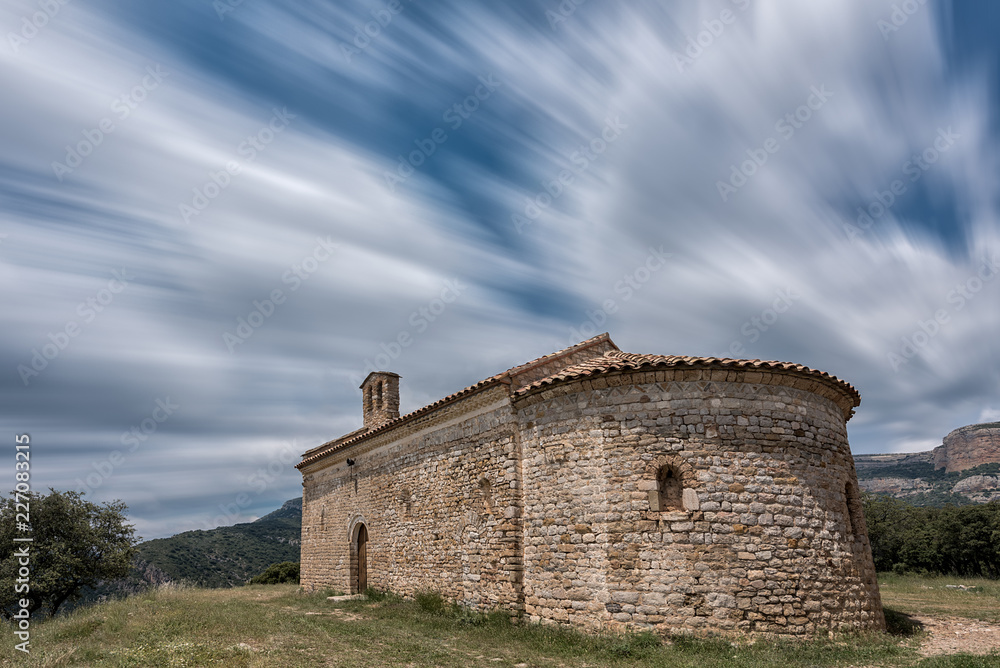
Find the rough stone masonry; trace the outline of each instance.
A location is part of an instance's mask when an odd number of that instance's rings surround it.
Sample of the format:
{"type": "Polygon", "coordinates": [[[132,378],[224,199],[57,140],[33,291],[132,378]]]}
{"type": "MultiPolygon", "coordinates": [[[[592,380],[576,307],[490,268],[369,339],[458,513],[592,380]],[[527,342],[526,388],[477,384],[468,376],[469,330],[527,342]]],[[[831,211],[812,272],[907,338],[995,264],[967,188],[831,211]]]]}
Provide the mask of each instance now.
{"type": "Polygon", "coordinates": [[[362,384],[364,427],[308,451],[297,466],[303,474],[302,583],[307,590],[331,588],[354,593],[371,586],[407,595],[429,589],[475,609],[503,608],[532,620],[568,623],[590,629],[650,629],[665,633],[760,632],[803,636],[819,630],[882,629],[885,623],[845,425],[861,398],[852,386],[826,373],[789,363],[624,353],[604,334],[496,375],[400,417],[397,374],[373,371],[362,384]]]}

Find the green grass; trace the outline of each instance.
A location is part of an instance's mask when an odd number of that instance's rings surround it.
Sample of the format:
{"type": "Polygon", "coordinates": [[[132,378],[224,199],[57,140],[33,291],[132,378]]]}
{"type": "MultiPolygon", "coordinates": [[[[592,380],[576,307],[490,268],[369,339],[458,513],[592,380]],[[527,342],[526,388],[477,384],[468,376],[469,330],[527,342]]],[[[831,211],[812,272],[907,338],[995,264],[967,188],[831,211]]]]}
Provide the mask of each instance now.
{"type": "MultiPolygon", "coordinates": [[[[130,666],[360,666],[470,666],[593,667],[604,666],[706,668],[772,668],[826,666],[918,666],[922,668],[976,668],[1000,665],[1000,657],[956,656],[921,660],[914,648],[919,637],[867,634],[821,636],[806,640],[743,639],[734,642],[724,639],[661,638],[651,633],[588,635],[566,627],[512,622],[506,613],[479,614],[456,606],[433,592],[423,592],[412,602],[386,592],[372,592],[372,599],[332,603],[323,594],[303,594],[292,584],[223,589],[164,589],[79,610],[62,617],[33,625],[30,658],[14,652],[14,639],[9,629],[2,629],[0,665],[125,667],[130,666]]],[[[921,613],[951,591],[935,586],[959,581],[943,578],[927,591],[926,578],[884,576],[883,594],[900,614],[894,625],[905,627],[905,614],[921,613]]],[[[996,596],[1000,583],[986,583],[981,596],[996,596]]],[[[954,604],[948,608],[976,614],[980,607],[954,604]]]]}
{"type": "Polygon", "coordinates": [[[1000,581],[977,578],[963,578],[948,576],[923,576],[883,573],[878,576],[884,606],[900,613],[939,616],[964,617],[994,623],[1000,623],[1000,581]],[[971,590],[950,589],[948,585],[963,585],[975,588],[971,590]]]}
{"type": "Polygon", "coordinates": [[[1000,656],[977,656],[965,654],[955,655],[935,657],[928,658],[918,664],[918,668],[997,668],[1000,664],[1000,656]]]}

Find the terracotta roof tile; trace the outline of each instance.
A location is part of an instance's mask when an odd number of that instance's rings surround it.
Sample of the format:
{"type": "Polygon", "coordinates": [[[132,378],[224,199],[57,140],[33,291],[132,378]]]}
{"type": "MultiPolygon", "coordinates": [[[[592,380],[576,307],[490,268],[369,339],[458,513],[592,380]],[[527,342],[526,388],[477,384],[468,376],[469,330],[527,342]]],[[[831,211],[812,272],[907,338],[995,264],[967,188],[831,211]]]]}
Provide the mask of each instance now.
{"type": "Polygon", "coordinates": [[[852,399],[854,406],[860,405],[860,395],[852,385],[830,374],[799,364],[765,360],[639,354],[624,352],[617,348],[606,332],[575,345],[511,368],[442,398],[421,408],[394,419],[373,429],[360,429],[309,450],[303,455],[303,459],[295,468],[301,468],[331,454],[377,434],[383,433],[474,393],[499,384],[511,386],[513,377],[572,353],[607,342],[613,349],[595,357],[566,367],[555,373],[527,384],[513,391],[513,396],[523,396],[543,387],[560,382],[607,372],[659,368],[760,369],[789,371],[825,380],[839,386],[852,399]]]}
{"type": "Polygon", "coordinates": [[[595,374],[620,370],[637,370],[645,368],[674,368],[679,367],[733,369],[761,369],[790,371],[830,381],[840,386],[853,400],[855,406],[860,405],[860,395],[852,385],[826,372],[819,371],[800,364],[754,359],[742,359],[638,354],[619,351],[609,351],[600,357],[585,361],[566,368],[545,378],[540,379],[516,391],[517,396],[527,394],[541,387],[562,381],[580,378],[595,374]]]}
{"type": "Polygon", "coordinates": [[[303,459],[295,468],[300,468],[316,461],[334,452],[350,446],[375,434],[382,433],[478,391],[499,384],[510,384],[512,376],[565,355],[605,342],[617,348],[610,339],[609,333],[606,332],[569,347],[540,357],[528,362],[511,368],[442,398],[421,408],[387,422],[373,429],[360,429],[311,449],[303,454],[303,459]]]}

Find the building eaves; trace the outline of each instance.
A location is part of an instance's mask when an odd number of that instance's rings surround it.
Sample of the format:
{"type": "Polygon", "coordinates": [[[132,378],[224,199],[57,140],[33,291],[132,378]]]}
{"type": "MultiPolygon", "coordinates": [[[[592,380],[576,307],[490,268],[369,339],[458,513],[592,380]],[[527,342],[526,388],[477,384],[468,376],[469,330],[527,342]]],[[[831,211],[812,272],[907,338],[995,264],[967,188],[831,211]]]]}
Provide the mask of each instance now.
{"type": "Polygon", "coordinates": [[[759,370],[780,370],[824,380],[837,386],[851,398],[855,407],[860,404],[860,394],[852,385],[826,372],[820,371],[800,364],[756,359],[744,359],[638,354],[619,351],[609,351],[602,356],[576,364],[544,378],[536,380],[514,393],[518,396],[524,396],[547,386],[609,372],[661,368],[695,368],[718,369],[759,370]]]}
{"type": "Polygon", "coordinates": [[[373,429],[360,429],[311,449],[303,454],[303,460],[295,467],[301,469],[335,452],[341,451],[373,436],[392,430],[477,392],[499,384],[510,385],[512,376],[526,372],[540,365],[545,364],[583,349],[607,342],[614,346],[608,333],[606,332],[556,352],[545,355],[497,374],[409,413],[403,415],[373,429]]]}

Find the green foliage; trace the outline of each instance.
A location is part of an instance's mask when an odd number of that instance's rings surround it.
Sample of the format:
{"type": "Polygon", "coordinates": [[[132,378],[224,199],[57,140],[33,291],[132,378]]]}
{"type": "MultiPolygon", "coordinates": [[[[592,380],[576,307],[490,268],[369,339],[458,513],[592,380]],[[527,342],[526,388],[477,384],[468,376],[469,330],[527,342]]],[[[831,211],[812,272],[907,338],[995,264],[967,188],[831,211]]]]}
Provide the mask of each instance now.
{"type": "Polygon", "coordinates": [[[439,592],[428,590],[415,592],[414,599],[419,608],[424,611],[432,614],[443,615],[448,608],[447,602],[439,592]]]}
{"type": "Polygon", "coordinates": [[[890,478],[895,477],[909,479],[919,478],[929,482],[945,480],[947,475],[944,469],[935,469],[934,464],[930,462],[917,462],[908,464],[901,464],[884,467],[876,467],[858,470],[857,475],[859,480],[877,478],[890,478]]]}
{"type": "Polygon", "coordinates": [[[939,508],[949,505],[959,506],[975,504],[976,503],[964,496],[950,491],[950,485],[945,489],[908,495],[904,498],[910,505],[939,508]]]}
{"type": "Polygon", "coordinates": [[[16,610],[20,599],[27,598],[30,602],[28,608],[31,613],[54,615],[65,602],[77,599],[85,587],[96,585],[99,581],[123,577],[128,574],[135,551],[134,527],[126,523],[126,505],[119,501],[99,505],[85,500],[81,493],[73,491],[62,492],[50,489],[49,495],[35,493],[19,494],[11,493],[10,498],[0,499],[0,615],[7,619],[16,610]],[[29,547],[29,592],[16,592],[20,557],[14,553],[25,545],[29,547]],[[15,537],[28,535],[17,529],[16,514],[24,511],[24,504],[28,504],[32,543],[14,542],[15,537]]]}
{"type": "MultiPolygon", "coordinates": [[[[207,587],[229,587],[241,585],[273,564],[285,562],[298,562],[300,558],[301,516],[301,499],[296,499],[283,504],[282,508],[253,522],[214,529],[189,531],[167,538],[144,542],[138,546],[137,559],[142,565],[150,565],[171,580],[207,587]]],[[[144,578],[138,567],[132,574],[132,579],[140,582],[144,578]]]]}
{"type": "Polygon", "coordinates": [[[662,644],[660,637],[650,632],[624,634],[611,641],[607,647],[607,653],[616,658],[636,658],[649,655],[652,651],[658,649],[662,644]]]}
{"type": "MultiPolygon", "coordinates": [[[[426,613],[456,621],[464,625],[496,629],[497,630],[510,626],[512,622],[512,617],[510,612],[504,609],[496,609],[485,612],[481,612],[454,602],[450,602],[440,593],[433,590],[428,589],[415,592],[414,601],[416,608],[426,613]]],[[[397,597],[396,602],[402,602],[397,597]]]]}
{"type": "Polygon", "coordinates": [[[920,462],[886,467],[865,469],[858,471],[859,481],[878,478],[901,478],[911,480],[921,480],[932,486],[929,491],[906,495],[905,499],[908,504],[918,506],[943,507],[947,505],[969,505],[975,503],[967,497],[951,491],[955,484],[964,479],[978,475],[1000,475],[1000,463],[988,463],[961,471],[946,473],[943,468],[935,470],[933,464],[928,462],[920,462]]]}
{"type": "Polygon", "coordinates": [[[994,578],[1000,578],[1000,502],[977,505],[935,507],[918,507],[901,500],[884,496],[865,494],[862,500],[876,569],[881,572],[891,571],[900,574],[908,572],[994,578]]]}
{"type": "Polygon", "coordinates": [[[288,583],[299,584],[300,566],[299,562],[288,561],[270,565],[264,572],[250,580],[249,584],[284,584],[288,583]]]}
{"type": "Polygon", "coordinates": [[[392,597],[391,593],[387,591],[369,587],[364,592],[366,599],[372,602],[382,602],[392,597]]]}

